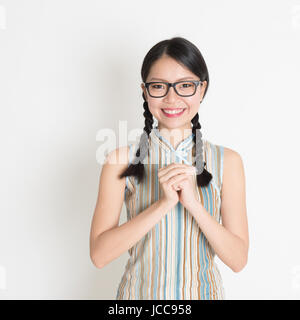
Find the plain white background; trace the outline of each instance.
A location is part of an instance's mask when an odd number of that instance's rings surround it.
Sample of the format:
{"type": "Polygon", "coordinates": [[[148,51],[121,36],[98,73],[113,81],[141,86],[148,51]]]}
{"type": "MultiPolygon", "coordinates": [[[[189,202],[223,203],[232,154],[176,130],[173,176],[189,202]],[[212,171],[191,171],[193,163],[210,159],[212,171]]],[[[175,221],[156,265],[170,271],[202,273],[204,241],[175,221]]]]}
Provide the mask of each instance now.
{"type": "MultiPolygon", "coordinates": [[[[127,252],[102,269],[97,269],[89,258],[89,231],[97,196],[101,166],[96,159],[96,151],[99,146],[96,136],[99,129],[110,128],[118,133],[119,121],[127,121],[128,130],[144,127],[140,71],[143,59],[150,48],[159,41],[176,36],[185,37],[198,47],[206,60],[210,75],[210,86],[199,112],[203,138],[237,151],[243,159],[246,175],[247,203],[250,243],[248,265],[239,273],[235,273],[216,258],[222,275],[227,299],[300,299],[299,208],[299,132],[300,0],[204,1],[167,1],[25,0],[0,1],[0,104],[1,156],[0,287],[0,299],[114,299],[128,256],[127,252]]],[[[126,221],[124,204],[120,224],[126,221]]]]}

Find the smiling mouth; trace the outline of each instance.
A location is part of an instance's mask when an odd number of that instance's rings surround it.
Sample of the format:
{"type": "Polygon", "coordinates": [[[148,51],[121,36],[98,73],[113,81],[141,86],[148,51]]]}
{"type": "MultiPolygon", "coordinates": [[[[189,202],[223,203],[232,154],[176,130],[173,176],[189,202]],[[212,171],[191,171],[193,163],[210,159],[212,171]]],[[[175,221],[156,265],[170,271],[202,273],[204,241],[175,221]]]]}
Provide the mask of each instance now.
{"type": "Polygon", "coordinates": [[[162,112],[168,117],[174,117],[179,116],[183,114],[186,108],[166,108],[162,109],[162,112]]]}

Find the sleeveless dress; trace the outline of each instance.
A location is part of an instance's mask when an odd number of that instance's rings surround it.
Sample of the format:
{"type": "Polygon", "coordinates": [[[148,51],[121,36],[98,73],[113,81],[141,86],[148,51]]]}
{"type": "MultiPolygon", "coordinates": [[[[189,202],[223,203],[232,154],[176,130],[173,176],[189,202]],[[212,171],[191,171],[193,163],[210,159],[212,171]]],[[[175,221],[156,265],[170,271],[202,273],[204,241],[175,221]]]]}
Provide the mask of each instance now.
{"type": "MultiPolygon", "coordinates": [[[[125,267],[125,271],[118,285],[116,300],[220,300],[225,299],[223,284],[219,270],[214,259],[215,253],[194,218],[179,201],[161,220],[132,247],[128,251],[130,256],[125,267]]],[[[157,175],[158,169],[173,163],[183,163],[191,165],[195,155],[195,146],[192,134],[181,142],[176,149],[160,133],[156,126],[149,135],[149,150],[143,162],[146,174],[143,181],[139,185],[136,177],[126,177],[125,200],[128,221],[161,198],[162,194],[157,175]]],[[[198,199],[209,213],[220,223],[221,219],[220,213],[224,147],[213,144],[203,138],[203,159],[206,163],[206,170],[212,174],[213,178],[207,186],[198,188],[194,174],[195,187],[198,191],[198,199]]],[[[129,163],[132,162],[138,148],[138,142],[129,144],[129,163]]]]}

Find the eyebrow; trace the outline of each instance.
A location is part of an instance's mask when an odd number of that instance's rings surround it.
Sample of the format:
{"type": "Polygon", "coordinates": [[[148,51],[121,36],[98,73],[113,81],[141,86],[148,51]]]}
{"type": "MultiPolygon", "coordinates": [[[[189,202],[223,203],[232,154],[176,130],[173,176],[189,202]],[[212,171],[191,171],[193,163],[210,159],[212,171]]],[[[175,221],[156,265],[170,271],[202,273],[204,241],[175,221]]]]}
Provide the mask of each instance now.
{"type": "MultiPolygon", "coordinates": [[[[193,77],[191,76],[187,76],[189,77],[185,77],[175,80],[177,81],[190,79],[193,77]]],[[[155,80],[167,81],[167,80],[160,78],[152,78],[148,81],[155,80]]]]}

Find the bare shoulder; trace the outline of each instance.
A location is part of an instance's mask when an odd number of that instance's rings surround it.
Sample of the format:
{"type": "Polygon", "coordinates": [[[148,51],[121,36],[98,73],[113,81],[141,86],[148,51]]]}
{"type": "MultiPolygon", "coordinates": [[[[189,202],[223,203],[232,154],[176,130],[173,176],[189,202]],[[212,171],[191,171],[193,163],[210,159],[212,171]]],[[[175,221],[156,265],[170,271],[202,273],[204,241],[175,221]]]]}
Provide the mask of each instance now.
{"type": "Polygon", "coordinates": [[[105,160],[105,164],[116,165],[121,168],[122,167],[127,167],[129,162],[129,146],[121,146],[123,147],[119,147],[113,150],[108,153],[105,160]]]}
{"type": "Polygon", "coordinates": [[[129,146],[123,146],[112,150],[107,154],[102,168],[101,173],[100,179],[101,179],[103,185],[107,186],[108,184],[112,184],[112,186],[118,185],[123,191],[125,188],[125,177],[120,179],[119,176],[128,166],[129,160],[129,146]]]}
{"type": "Polygon", "coordinates": [[[225,172],[226,171],[239,170],[243,170],[243,161],[241,155],[236,151],[232,149],[225,147],[224,148],[224,155],[223,173],[223,177],[225,172]]]}
{"type": "Polygon", "coordinates": [[[227,191],[233,189],[233,186],[241,190],[245,188],[245,177],[244,166],[242,158],[240,154],[236,151],[230,148],[224,147],[223,166],[222,189],[221,195],[224,195],[230,193],[227,191]]]}
{"type": "Polygon", "coordinates": [[[239,153],[236,151],[230,148],[226,147],[224,147],[224,157],[228,158],[229,159],[240,159],[241,162],[241,157],[239,153]]]}

